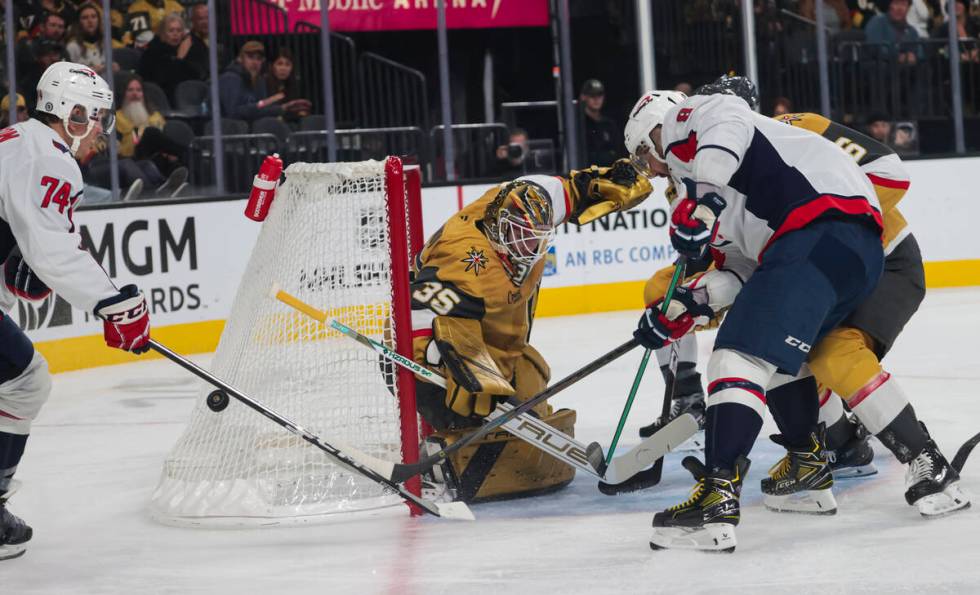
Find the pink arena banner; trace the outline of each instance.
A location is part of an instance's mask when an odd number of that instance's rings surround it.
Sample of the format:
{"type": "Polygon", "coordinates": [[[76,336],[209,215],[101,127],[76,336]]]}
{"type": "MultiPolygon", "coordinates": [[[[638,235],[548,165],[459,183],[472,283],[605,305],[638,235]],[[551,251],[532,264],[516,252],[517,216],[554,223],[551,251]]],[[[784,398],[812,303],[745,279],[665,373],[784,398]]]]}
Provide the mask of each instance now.
{"type": "MultiPolygon", "coordinates": [[[[437,0],[322,0],[328,2],[330,28],[334,31],[383,31],[425,29],[435,29],[437,25],[437,0]]],[[[445,0],[447,4],[447,28],[487,28],[547,26],[549,17],[548,0],[445,0]]],[[[320,0],[272,0],[288,13],[288,30],[293,30],[297,23],[304,22],[320,27],[320,0]]],[[[232,0],[236,5],[232,12],[234,33],[242,35],[269,33],[268,27],[245,16],[253,12],[256,3],[246,0],[232,0]]]]}

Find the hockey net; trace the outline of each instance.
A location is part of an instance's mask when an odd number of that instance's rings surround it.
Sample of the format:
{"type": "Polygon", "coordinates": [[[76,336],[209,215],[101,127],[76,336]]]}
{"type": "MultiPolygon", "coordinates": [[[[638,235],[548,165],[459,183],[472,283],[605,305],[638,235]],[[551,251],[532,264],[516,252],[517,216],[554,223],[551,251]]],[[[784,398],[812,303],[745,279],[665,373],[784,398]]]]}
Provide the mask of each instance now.
{"type": "MultiPolygon", "coordinates": [[[[346,443],[374,456],[392,460],[417,461],[418,436],[412,376],[381,363],[377,354],[279,302],[269,294],[274,284],[360,332],[411,357],[411,335],[408,291],[409,237],[421,238],[420,215],[417,170],[407,177],[398,158],[380,162],[291,165],[261,231],[242,280],[212,364],[213,374],[324,439],[346,443]]],[[[344,513],[404,509],[400,498],[383,491],[377,484],[337,466],[327,455],[233,399],[225,411],[213,412],[204,403],[213,386],[202,386],[189,424],[167,458],[150,506],[152,517],[171,525],[253,525],[316,522],[344,513]]]]}

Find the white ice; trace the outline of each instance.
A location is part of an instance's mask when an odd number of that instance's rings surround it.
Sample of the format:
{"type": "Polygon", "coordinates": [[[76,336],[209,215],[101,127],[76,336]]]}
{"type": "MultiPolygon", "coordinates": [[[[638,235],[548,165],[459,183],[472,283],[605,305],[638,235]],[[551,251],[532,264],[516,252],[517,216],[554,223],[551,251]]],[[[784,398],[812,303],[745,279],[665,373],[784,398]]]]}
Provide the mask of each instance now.
{"type": "MultiPolygon", "coordinates": [[[[633,495],[609,497],[597,493],[594,480],[580,474],[568,489],[547,497],[473,506],[478,521],[467,523],[404,517],[341,522],[326,525],[252,530],[205,530],[164,527],[149,519],[145,509],[165,455],[185,425],[195,393],[195,381],[168,361],[151,361],[55,376],[53,395],[36,424],[18,476],[25,484],[10,506],[33,525],[36,534],[25,557],[0,564],[1,594],[302,593],[468,594],[473,593],[766,593],[937,592],[980,593],[980,505],[948,518],[926,521],[904,502],[904,469],[877,444],[879,476],[836,484],[839,514],[829,518],[770,513],[761,506],[758,481],[780,454],[768,439],[769,422],[751,456],[753,465],[744,491],[738,550],[732,555],[650,551],[647,538],[653,513],[685,498],[693,481],[678,463],[683,455],[670,455],[661,486],[633,495]]],[[[976,339],[980,334],[980,289],[933,290],[886,361],[948,457],[980,427],[980,391],[976,339]]],[[[532,340],[550,361],[555,379],[628,339],[637,315],[635,311],[538,320],[532,340]]],[[[577,437],[609,444],[640,356],[637,351],[555,397],[553,404],[578,409],[577,437]]],[[[663,387],[658,371],[650,369],[627,426],[622,446],[635,444],[638,426],[648,423],[659,409],[663,387]]],[[[964,468],[963,487],[980,495],[979,453],[964,468]]],[[[711,347],[707,335],[700,341],[703,356],[711,347]]]]}

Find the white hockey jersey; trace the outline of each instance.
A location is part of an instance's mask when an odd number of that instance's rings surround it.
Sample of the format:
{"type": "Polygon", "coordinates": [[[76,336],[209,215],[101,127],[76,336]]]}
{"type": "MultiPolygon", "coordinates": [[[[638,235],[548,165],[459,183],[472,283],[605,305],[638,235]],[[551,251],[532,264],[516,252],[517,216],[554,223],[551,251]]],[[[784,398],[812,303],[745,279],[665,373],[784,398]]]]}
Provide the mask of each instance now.
{"type": "Polygon", "coordinates": [[[691,96],[666,113],[662,131],[662,143],[671,175],[681,197],[692,191],[698,182],[717,186],[727,205],[720,217],[717,243],[731,253],[733,248],[752,261],[761,262],[768,245],[783,235],[824,217],[852,218],[882,231],[882,219],[877,197],[868,178],[848,155],[831,142],[806,130],[796,129],[755,113],[740,98],[723,95],[691,96]]]}
{"type": "Polygon", "coordinates": [[[79,168],[65,143],[50,127],[34,118],[0,130],[0,265],[15,245],[19,247],[25,260],[43,282],[77,309],[92,312],[99,301],[117,294],[118,290],[101,267],[88,252],[81,248],[81,239],[72,220],[73,210],[82,196],[83,181],[79,168]]]}

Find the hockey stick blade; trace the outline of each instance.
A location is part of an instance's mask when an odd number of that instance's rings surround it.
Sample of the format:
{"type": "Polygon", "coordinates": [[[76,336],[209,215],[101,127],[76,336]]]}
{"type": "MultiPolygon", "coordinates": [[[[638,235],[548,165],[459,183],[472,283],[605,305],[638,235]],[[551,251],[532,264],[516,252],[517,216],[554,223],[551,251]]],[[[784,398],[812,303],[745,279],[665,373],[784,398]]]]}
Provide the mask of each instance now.
{"type": "Polygon", "coordinates": [[[600,492],[609,495],[634,491],[655,485],[660,481],[657,463],[662,465],[663,457],[696,433],[699,428],[696,418],[689,413],[684,413],[623,455],[613,458],[605,473],[605,480],[599,483],[600,492]],[[654,463],[654,467],[645,468],[654,463]]]}
{"type": "Polygon", "coordinates": [[[472,513],[463,502],[438,503],[427,500],[413,494],[388,477],[393,464],[360,452],[346,444],[340,447],[329,444],[297,424],[253,399],[195,364],[154,340],[150,339],[148,346],[181,367],[223,391],[243,404],[268,418],[288,431],[319,449],[349,471],[363,476],[390,489],[404,499],[428,513],[438,517],[456,520],[474,520],[472,513]]]}
{"type": "Polygon", "coordinates": [[[445,460],[452,454],[485,436],[516,417],[529,411],[539,404],[632,350],[640,344],[635,338],[624,343],[575,371],[530,399],[495,419],[486,421],[483,426],[449,446],[421,460],[415,464],[395,464],[391,477],[393,481],[402,482],[429,469],[435,465],[445,460]]]}
{"type": "Polygon", "coordinates": [[[959,473],[961,472],[969,456],[973,450],[980,442],[980,433],[978,433],[964,443],[958,450],[951,464],[952,467],[959,473]]]}

